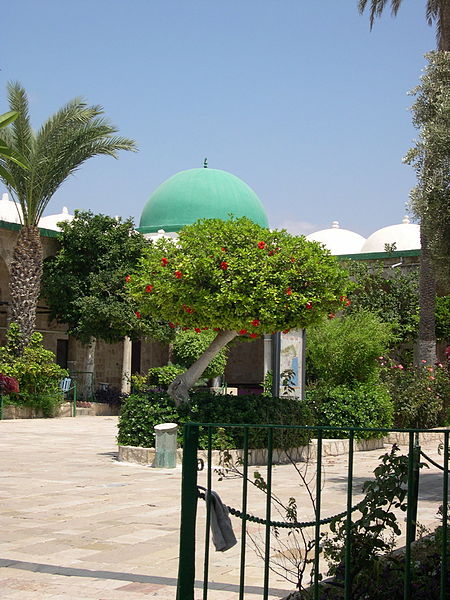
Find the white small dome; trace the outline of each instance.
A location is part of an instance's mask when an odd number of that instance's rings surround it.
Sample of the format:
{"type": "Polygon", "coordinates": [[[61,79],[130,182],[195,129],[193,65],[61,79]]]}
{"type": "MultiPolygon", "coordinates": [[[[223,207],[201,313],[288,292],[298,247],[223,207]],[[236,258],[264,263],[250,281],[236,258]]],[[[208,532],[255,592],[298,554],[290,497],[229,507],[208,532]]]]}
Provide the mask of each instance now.
{"type": "Polygon", "coordinates": [[[57,224],[57,223],[66,221],[68,222],[73,221],[74,215],[70,215],[67,207],[63,207],[62,213],[53,215],[49,215],[41,218],[39,221],[38,227],[57,231],[61,231],[57,224]]]}
{"type": "Polygon", "coordinates": [[[331,227],[331,228],[318,231],[307,235],[306,239],[310,241],[316,241],[321,243],[330,251],[332,255],[336,255],[360,253],[363,245],[366,240],[363,236],[349,230],[341,229],[338,221],[333,221],[331,227]]]}
{"type": "Polygon", "coordinates": [[[420,239],[420,226],[417,224],[412,224],[406,215],[401,224],[394,225],[382,228],[376,231],[368,237],[363,246],[361,252],[365,253],[376,252],[383,252],[391,250],[413,250],[421,248],[420,239]]]}
{"type": "Polygon", "coordinates": [[[0,219],[6,222],[20,224],[21,222],[22,211],[20,205],[13,201],[9,200],[8,193],[3,193],[0,202],[0,219]]]}

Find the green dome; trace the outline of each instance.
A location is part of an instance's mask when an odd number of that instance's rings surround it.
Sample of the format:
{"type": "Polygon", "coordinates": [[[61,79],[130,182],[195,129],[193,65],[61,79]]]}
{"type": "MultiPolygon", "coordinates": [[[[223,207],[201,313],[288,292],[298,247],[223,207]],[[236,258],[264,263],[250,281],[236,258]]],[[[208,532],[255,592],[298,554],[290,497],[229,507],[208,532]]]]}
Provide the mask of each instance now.
{"type": "Polygon", "coordinates": [[[150,197],[142,212],[138,230],[142,233],[154,233],[161,229],[167,232],[175,232],[180,230],[184,225],[191,224],[202,218],[216,218],[227,220],[231,216],[239,218],[244,216],[264,227],[268,227],[268,220],[262,204],[255,192],[239,178],[225,171],[207,168],[198,168],[179,172],[161,184],[150,197]]]}

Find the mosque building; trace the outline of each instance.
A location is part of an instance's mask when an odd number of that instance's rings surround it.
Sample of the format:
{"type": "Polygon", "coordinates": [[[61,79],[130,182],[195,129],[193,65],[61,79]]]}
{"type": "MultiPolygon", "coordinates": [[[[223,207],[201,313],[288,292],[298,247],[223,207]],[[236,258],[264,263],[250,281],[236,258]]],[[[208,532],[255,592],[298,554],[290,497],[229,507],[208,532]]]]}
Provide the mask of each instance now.
{"type": "MultiPolygon", "coordinates": [[[[264,227],[269,227],[267,215],[259,197],[246,183],[234,175],[220,169],[196,168],[179,172],[162,183],[152,194],[142,210],[138,231],[148,238],[155,239],[162,236],[175,237],[181,228],[202,218],[226,219],[245,216],[264,227]]],[[[420,253],[419,225],[412,224],[406,216],[402,223],[385,227],[376,231],[366,239],[359,234],[340,227],[338,221],[333,221],[331,228],[308,234],[307,239],[321,242],[332,254],[343,258],[363,260],[383,260],[386,265],[403,268],[416,268],[420,253]]],[[[97,343],[95,373],[91,375],[94,388],[103,383],[120,388],[123,383],[123,373],[127,371],[145,373],[151,367],[168,364],[168,346],[155,341],[125,342],[118,344],[97,343]]],[[[251,343],[232,345],[225,374],[228,386],[238,388],[241,393],[258,389],[268,365],[267,345],[262,338],[251,343]]],[[[0,343],[4,343],[9,299],[9,271],[20,222],[20,207],[4,193],[0,201],[0,343]]],[[[43,333],[45,346],[54,352],[59,364],[74,372],[84,371],[88,348],[67,335],[67,327],[48,320],[48,312],[43,298],[38,307],[37,330],[43,333]]],[[[58,223],[74,219],[65,206],[61,213],[42,217],[39,223],[45,259],[57,252],[58,223]]]]}

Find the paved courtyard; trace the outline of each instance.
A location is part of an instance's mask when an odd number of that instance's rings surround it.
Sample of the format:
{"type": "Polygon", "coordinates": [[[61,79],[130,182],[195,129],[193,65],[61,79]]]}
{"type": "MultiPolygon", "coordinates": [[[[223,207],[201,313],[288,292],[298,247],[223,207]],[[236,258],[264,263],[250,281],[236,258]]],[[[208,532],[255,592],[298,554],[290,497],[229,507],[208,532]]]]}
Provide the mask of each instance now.
{"type": "MultiPolygon", "coordinates": [[[[153,597],[163,600],[175,600],[178,563],[178,543],[181,469],[166,470],[116,462],[116,417],[80,417],[75,418],[0,421],[0,598],[11,600],[136,600],[153,597]]],[[[227,552],[221,554],[211,550],[210,587],[209,600],[238,600],[240,550],[239,545],[227,552]]],[[[346,473],[346,457],[327,457],[324,467],[323,515],[331,515],[345,509],[346,473]]],[[[308,520],[312,514],[311,506],[292,466],[285,465],[274,468],[274,484],[277,492],[285,501],[292,495],[299,499],[300,518],[308,520]]],[[[441,473],[432,467],[422,475],[420,522],[430,526],[437,524],[436,511],[441,501],[441,473]]],[[[262,598],[263,568],[254,546],[248,545],[245,600],[262,598]]],[[[369,478],[383,450],[375,450],[356,454],[354,490],[355,502],[359,497],[362,482],[369,478]]],[[[240,506],[241,480],[230,476],[221,482],[214,475],[214,487],[228,505],[240,506]]],[[[271,574],[271,599],[279,599],[295,587],[278,575],[271,574]]],[[[252,488],[249,499],[249,511],[264,517],[265,496],[252,488]]],[[[262,533],[257,525],[251,525],[249,533],[258,547],[262,533]]],[[[199,502],[199,540],[204,528],[204,502],[199,502]]],[[[271,554],[281,562],[289,553],[286,548],[274,548],[271,554]]],[[[197,578],[201,576],[203,545],[199,541],[197,578]]],[[[437,443],[429,442],[425,449],[441,463],[436,451],[437,443]]],[[[240,522],[233,517],[233,525],[238,539],[240,522]]],[[[199,581],[195,600],[203,597],[199,581]]],[[[199,474],[199,483],[205,483],[205,472],[199,474]]]]}

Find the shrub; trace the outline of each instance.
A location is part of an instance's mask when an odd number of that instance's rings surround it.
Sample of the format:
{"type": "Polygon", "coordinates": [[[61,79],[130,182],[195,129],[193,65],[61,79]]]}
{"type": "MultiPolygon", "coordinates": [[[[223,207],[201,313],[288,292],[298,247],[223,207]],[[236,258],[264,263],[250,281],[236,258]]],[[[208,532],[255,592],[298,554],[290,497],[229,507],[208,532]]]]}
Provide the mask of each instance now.
{"type": "Polygon", "coordinates": [[[54,416],[63,398],[60,386],[61,379],[68,376],[68,372],[55,363],[55,357],[54,353],[43,348],[42,343],[43,336],[37,332],[33,333],[21,356],[17,356],[15,351],[20,337],[20,330],[17,324],[12,323],[7,332],[7,345],[0,348],[0,372],[17,379],[20,389],[20,394],[9,397],[8,401],[15,404],[26,405],[38,410],[42,410],[44,417],[54,416]]]}
{"type": "MultiPolygon", "coordinates": [[[[393,405],[386,387],[382,384],[364,383],[359,383],[351,387],[344,385],[335,386],[319,385],[308,390],[306,396],[308,400],[314,407],[316,415],[316,421],[318,425],[336,427],[387,428],[391,427],[393,423],[393,405]]],[[[377,437],[383,437],[384,433],[368,432],[355,432],[355,439],[365,439],[377,437]]],[[[329,431],[326,436],[332,438],[344,438],[349,436],[347,431],[329,431]]]]}
{"type": "MultiPolygon", "coordinates": [[[[118,444],[150,447],[154,445],[154,425],[165,422],[174,422],[181,424],[190,421],[202,423],[259,424],[313,425],[313,414],[306,403],[293,398],[268,398],[263,401],[257,396],[244,396],[216,395],[209,392],[198,391],[192,394],[190,402],[176,408],[173,400],[163,393],[135,394],[126,399],[123,405],[119,422],[118,444]]],[[[303,445],[309,440],[309,433],[302,430],[282,430],[274,430],[274,447],[293,447],[303,445]]],[[[225,443],[227,447],[242,448],[244,431],[240,428],[228,429],[215,437],[215,447],[221,449],[225,443]]],[[[267,429],[251,428],[249,432],[249,448],[263,448],[267,446],[267,429]]],[[[206,435],[203,430],[201,437],[201,447],[206,445],[206,435]]]]}
{"type": "Polygon", "coordinates": [[[446,412],[450,396],[450,379],[444,368],[439,364],[433,367],[425,365],[419,367],[409,366],[404,366],[388,359],[381,359],[382,368],[381,376],[389,391],[394,404],[394,422],[396,427],[407,428],[430,428],[445,424],[446,412]]]}
{"type": "Polygon", "coordinates": [[[308,379],[332,385],[348,385],[354,382],[365,382],[377,377],[379,370],[378,357],[386,352],[391,336],[391,329],[389,325],[381,321],[377,316],[362,310],[342,317],[328,320],[308,329],[307,348],[306,354],[308,379]]]}
{"type": "MultiPolygon", "coordinates": [[[[197,360],[200,358],[216,336],[216,332],[210,330],[197,332],[196,331],[178,331],[175,339],[173,343],[173,358],[175,363],[187,369],[197,360]]],[[[201,378],[209,379],[223,375],[227,363],[228,353],[228,349],[226,346],[215,355],[204,372],[201,378]]]]}

